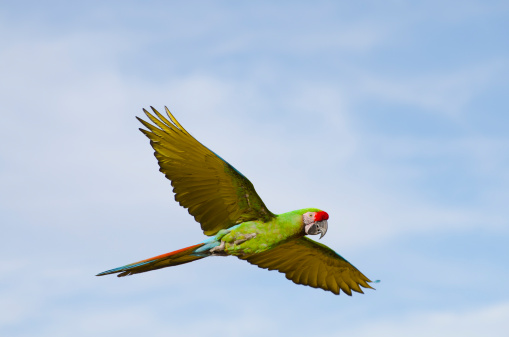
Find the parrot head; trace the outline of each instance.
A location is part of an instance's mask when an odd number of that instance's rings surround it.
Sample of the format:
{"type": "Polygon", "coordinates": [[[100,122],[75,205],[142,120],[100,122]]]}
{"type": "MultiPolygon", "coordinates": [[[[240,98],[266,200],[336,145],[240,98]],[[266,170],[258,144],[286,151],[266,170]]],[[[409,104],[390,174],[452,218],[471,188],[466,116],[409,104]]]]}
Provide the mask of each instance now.
{"type": "Polygon", "coordinates": [[[306,235],[314,235],[321,234],[320,239],[326,234],[328,227],[327,221],[329,217],[327,213],[323,211],[316,212],[307,212],[303,214],[304,230],[306,235]]]}

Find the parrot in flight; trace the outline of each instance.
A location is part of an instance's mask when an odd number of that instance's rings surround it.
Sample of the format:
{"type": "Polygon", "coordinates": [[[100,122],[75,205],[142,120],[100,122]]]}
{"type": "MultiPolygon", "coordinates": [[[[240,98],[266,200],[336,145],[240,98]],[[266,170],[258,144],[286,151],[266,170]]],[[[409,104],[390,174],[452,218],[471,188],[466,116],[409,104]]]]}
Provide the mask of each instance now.
{"type": "Polygon", "coordinates": [[[252,183],[242,174],[218,155],[200,143],[184,129],[165,106],[168,119],[151,106],[153,113],[143,110],[152,124],[136,117],[147,129],[139,129],[149,138],[159,164],[160,170],[171,182],[176,201],[187,210],[201,226],[204,234],[211,237],[198,244],[103,272],[96,276],[118,273],[120,277],[187,263],[211,256],[235,256],[261,268],[278,271],[285,274],[287,278],[295,283],[323,289],[339,295],[340,290],[351,297],[352,291],[363,293],[361,287],[374,289],[369,285],[371,281],[356,268],[332,249],[306,237],[306,235],[319,235],[321,239],[328,230],[328,215],[325,211],[314,208],[307,208],[280,214],[272,214],[256,192],[252,183]]]}

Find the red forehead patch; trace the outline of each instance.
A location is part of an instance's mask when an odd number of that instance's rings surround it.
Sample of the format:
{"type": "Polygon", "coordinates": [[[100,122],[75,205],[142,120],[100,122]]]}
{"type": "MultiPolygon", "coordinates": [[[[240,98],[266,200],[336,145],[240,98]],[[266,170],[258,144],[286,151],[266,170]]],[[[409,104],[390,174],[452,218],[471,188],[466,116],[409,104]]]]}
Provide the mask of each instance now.
{"type": "Polygon", "coordinates": [[[325,220],[328,220],[329,216],[326,212],[322,211],[318,212],[315,215],[314,221],[317,222],[325,220]]]}

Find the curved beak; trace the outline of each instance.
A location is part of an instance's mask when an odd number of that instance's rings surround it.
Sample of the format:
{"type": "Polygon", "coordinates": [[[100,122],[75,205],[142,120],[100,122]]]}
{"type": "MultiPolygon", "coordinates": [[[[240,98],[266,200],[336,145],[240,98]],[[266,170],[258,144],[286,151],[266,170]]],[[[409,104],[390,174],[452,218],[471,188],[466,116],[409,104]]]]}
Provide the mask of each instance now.
{"type": "Polygon", "coordinates": [[[318,233],[322,234],[321,235],[319,239],[320,239],[325,235],[328,229],[328,224],[327,220],[323,220],[316,223],[318,233]]]}

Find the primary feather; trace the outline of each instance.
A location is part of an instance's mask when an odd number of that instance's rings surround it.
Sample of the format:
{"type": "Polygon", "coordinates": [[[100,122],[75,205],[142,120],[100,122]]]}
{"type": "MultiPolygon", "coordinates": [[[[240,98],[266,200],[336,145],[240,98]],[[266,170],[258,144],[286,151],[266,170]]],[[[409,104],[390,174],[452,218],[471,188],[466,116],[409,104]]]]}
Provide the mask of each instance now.
{"type": "Polygon", "coordinates": [[[139,118],[138,119],[148,130],[140,129],[150,140],[160,167],[160,171],[172,182],[175,199],[182,206],[188,209],[189,213],[200,223],[202,229],[206,235],[215,235],[218,231],[246,221],[255,220],[267,221],[275,216],[267,208],[256,192],[251,182],[231,165],[199,142],[186,131],[166,108],[169,120],[152,107],[155,116],[144,109],[145,113],[154,124],[150,124],[139,118]]]}
{"type": "Polygon", "coordinates": [[[307,285],[316,288],[321,288],[332,292],[338,295],[340,289],[348,295],[352,294],[351,290],[361,293],[363,293],[359,285],[366,288],[373,288],[367,283],[371,281],[356,268],[341,256],[328,247],[306,237],[302,237],[282,244],[275,248],[246,258],[249,263],[256,265],[261,268],[272,270],[277,270],[282,273],[286,274],[287,278],[298,284],[307,285]]]}

